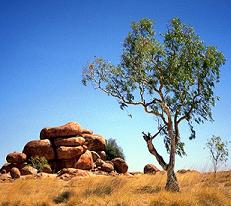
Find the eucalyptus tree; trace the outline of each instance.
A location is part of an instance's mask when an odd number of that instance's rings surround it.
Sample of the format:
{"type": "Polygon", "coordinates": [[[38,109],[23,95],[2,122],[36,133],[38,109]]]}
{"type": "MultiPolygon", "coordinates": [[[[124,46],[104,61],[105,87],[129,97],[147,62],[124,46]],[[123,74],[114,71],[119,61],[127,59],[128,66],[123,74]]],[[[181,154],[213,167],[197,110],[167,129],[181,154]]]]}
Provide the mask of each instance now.
{"type": "Polygon", "coordinates": [[[225,63],[224,55],[213,46],[206,46],[200,38],[195,32],[193,28],[185,24],[179,18],[173,18],[167,27],[167,31],[157,37],[151,20],[145,18],[131,24],[131,29],[124,41],[123,46],[123,50],[119,64],[115,65],[105,59],[96,57],[91,63],[84,68],[82,82],[85,86],[89,82],[97,89],[117,99],[121,109],[130,105],[141,106],[147,114],[157,117],[159,123],[154,134],[143,132],[143,137],[146,142],[149,152],[154,155],[160,165],[167,173],[167,178],[166,189],[172,191],[179,191],[179,187],[174,170],[176,154],[181,155],[185,155],[184,144],[180,135],[180,124],[185,121],[188,123],[191,131],[190,139],[195,138],[195,131],[192,124],[194,121],[201,124],[205,120],[212,120],[211,107],[214,106],[217,98],[214,94],[215,83],[219,81],[220,71],[220,67],[225,63]],[[163,137],[166,148],[169,154],[167,162],[153,144],[153,140],[159,136],[163,137]]]}
{"type": "Polygon", "coordinates": [[[213,137],[208,140],[207,139],[206,147],[208,148],[210,155],[211,161],[212,159],[214,173],[216,174],[217,171],[219,167],[220,166],[228,160],[228,143],[224,142],[219,136],[214,136],[213,134],[213,137]]]}

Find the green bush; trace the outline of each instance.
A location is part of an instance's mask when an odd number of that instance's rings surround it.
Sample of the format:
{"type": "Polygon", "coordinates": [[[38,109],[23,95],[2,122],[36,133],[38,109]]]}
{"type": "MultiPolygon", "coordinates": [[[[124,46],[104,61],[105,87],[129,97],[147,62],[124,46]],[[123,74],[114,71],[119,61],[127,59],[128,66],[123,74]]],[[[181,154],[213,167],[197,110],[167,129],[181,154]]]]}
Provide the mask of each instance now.
{"type": "Polygon", "coordinates": [[[44,157],[34,156],[36,157],[30,157],[28,161],[28,164],[39,171],[39,172],[44,171],[42,170],[46,167],[50,167],[50,166],[46,158],[44,157]]]}
{"type": "Polygon", "coordinates": [[[106,141],[106,150],[105,148],[106,156],[107,160],[111,160],[115,158],[119,157],[123,159],[125,159],[125,156],[123,152],[123,149],[119,146],[118,145],[116,142],[116,140],[112,138],[111,138],[107,140],[106,141]]]}

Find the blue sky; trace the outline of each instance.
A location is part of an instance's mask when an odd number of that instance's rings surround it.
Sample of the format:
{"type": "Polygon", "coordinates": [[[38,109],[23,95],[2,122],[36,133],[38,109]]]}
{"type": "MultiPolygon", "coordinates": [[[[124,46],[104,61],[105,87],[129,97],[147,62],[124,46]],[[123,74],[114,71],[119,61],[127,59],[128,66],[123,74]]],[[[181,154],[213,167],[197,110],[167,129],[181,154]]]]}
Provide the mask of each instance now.
{"type": "MultiPolygon", "coordinates": [[[[148,163],[153,163],[159,166],[147,150],[146,146],[141,134],[142,131],[155,131],[156,127],[155,119],[144,113],[141,109],[129,108],[129,112],[133,114],[133,119],[129,118],[126,112],[120,110],[116,100],[89,87],[85,87],[81,84],[82,68],[95,56],[105,57],[115,63],[119,61],[122,48],[122,43],[130,28],[130,23],[144,17],[152,18],[156,23],[155,27],[158,34],[165,31],[169,20],[174,17],[180,17],[182,21],[193,26],[205,43],[217,46],[219,50],[223,51],[227,60],[221,71],[221,82],[217,85],[216,94],[222,98],[213,110],[214,122],[196,126],[197,132],[197,138],[192,141],[188,141],[189,131],[185,125],[182,126],[181,135],[186,143],[187,156],[183,158],[177,158],[176,169],[183,168],[206,170],[211,168],[207,151],[203,149],[207,138],[213,135],[219,135],[225,140],[230,140],[231,110],[231,95],[230,91],[231,81],[230,67],[231,49],[231,22],[231,1],[199,0],[166,1],[145,0],[135,1],[129,0],[125,1],[119,0],[115,1],[101,0],[96,1],[84,0],[56,0],[36,1],[30,0],[14,1],[0,0],[0,131],[0,164],[5,162],[5,156],[11,151],[21,151],[28,141],[39,138],[39,132],[43,127],[61,125],[70,121],[79,122],[83,127],[92,129],[97,133],[101,134],[107,138],[116,138],[118,143],[123,147],[129,167],[131,171],[142,170],[144,165],[148,163]]],[[[167,158],[161,138],[154,143],[159,151],[167,158]]],[[[231,161],[229,161],[225,169],[230,169],[231,161]]]]}

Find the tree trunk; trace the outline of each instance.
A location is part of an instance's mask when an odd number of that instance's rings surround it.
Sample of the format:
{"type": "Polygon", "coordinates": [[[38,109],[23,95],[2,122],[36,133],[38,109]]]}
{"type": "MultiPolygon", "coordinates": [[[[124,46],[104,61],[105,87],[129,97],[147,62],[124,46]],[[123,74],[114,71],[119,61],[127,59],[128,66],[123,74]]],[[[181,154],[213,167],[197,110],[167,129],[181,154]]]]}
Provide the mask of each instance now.
{"type": "Polygon", "coordinates": [[[168,191],[175,192],[179,192],[180,190],[176,175],[175,176],[174,168],[170,168],[172,169],[168,169],[167,172],[167,182],[165,188],[168,191]]]}

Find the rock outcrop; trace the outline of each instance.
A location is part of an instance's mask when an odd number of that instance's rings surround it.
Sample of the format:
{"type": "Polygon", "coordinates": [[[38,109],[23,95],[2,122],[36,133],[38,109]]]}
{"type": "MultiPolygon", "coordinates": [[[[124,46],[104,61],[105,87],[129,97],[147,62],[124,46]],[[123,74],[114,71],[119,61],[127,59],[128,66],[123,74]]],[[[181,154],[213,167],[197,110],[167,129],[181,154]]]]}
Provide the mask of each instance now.
{"type": "Polygon", "coordinates": [[[92,130],[82,128],[78,123],[71,122],[61,126],[42,129],[40,133],[40,140],[33,140],[28,142],[24,147],[23,152],[14,152],[7,155],[6,159],[8,163],[4,165],[0,170],[0,173],[4,173],[6,174],[10,172],[12,178],[18,178],[22,175],[34,175],[38,172],[42,172],[51,173],[65,170],[67,168],[71,168],[80,176],[83,174],[89,174],[82,172],[82,170],[99,174],[126,173],[128,169],[128,166],[124,160],[120,158],[116,158],[111,161],[106,161],[106,155],[105,151],[106,145],[106,141],[104,137],[100,135],[94,134],[92,130]],[[45,157],[49,165],[38,171],[30,165],[28,164],[32,157],[45,157]]]}

